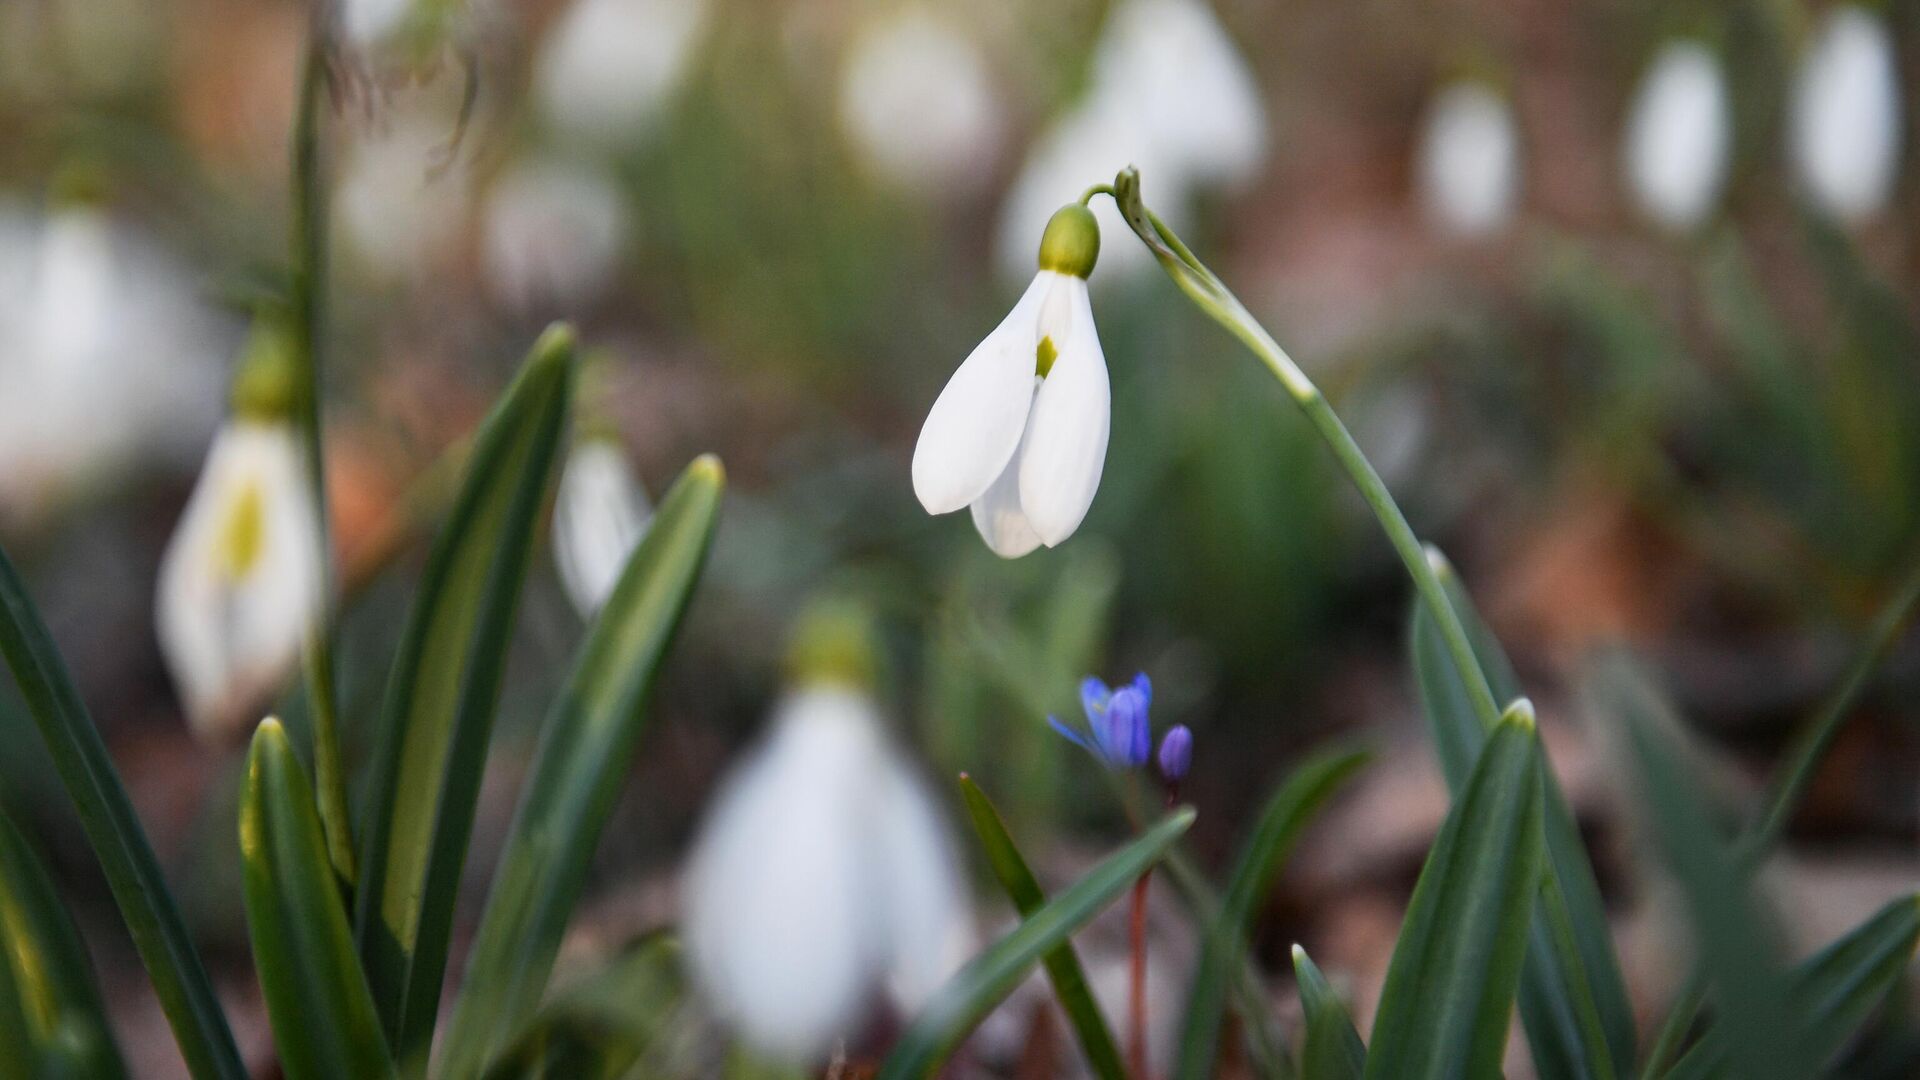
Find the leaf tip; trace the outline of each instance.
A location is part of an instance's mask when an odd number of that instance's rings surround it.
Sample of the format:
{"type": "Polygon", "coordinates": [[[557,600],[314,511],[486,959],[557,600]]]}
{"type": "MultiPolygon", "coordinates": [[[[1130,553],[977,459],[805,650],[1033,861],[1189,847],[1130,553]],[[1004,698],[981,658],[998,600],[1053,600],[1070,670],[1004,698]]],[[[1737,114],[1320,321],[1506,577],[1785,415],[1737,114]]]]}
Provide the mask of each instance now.
{"type": "Polygon", "coordinates": [[[577,333],[570,323],[558,321],[549,325],[538,338],[532,350],[537,362],[555,362],[570,359],[577,345],[577,333]]]}
{"type": "Polygon", "coordinates": [[[724,486],[726,479],[726,470],[720,458],[713,453],[705,453],[696,458],[688,467],[688,475],[717,487],[724,486]]]}
{"type": "Polygon", "coordinates": [[[1436,577],[1445,581],[1455,576],[1454,568],[1442,551],[1435,544],[1425,542],[1422,546],[1423,553],[1429,567],[1436,577]]]}
{"type": "Polygon", "coordinates": [[[1506,708],[1501,717],[1502,724],[1511,724],[1527,732],[1533,732],[1537,725],[1536,711],[1530,699],[1526,697],[1520,697],[1513,700],[1506,708]]]}

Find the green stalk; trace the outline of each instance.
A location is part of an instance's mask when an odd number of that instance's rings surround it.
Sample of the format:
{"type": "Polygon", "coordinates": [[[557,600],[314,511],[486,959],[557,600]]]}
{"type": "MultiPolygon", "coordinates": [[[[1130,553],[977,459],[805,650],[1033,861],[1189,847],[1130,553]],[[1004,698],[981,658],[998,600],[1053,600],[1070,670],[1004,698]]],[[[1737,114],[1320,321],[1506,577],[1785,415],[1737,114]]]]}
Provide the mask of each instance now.
{"type": "Polygon", "coordinates": [[[1117,177],[1112,187],[1091,188],[1084,199],[1103,192],[1112,196],[1135,233],[1146,244],[1171,278],[1201,310],[1234,335],[1270,369],[1321,436],[1375,515],[1438,628],[1451,659],[1459,671],[1476,714],[1489,731],[1499,723],[1500,710],[1487,679],[1476,660],[1464,626],[1450,603],[1422,544],[1380,476],[1314,383],[1214,274],[1201,263],[1164,222],[1141,202],[1138,171],[1130,167],[1117,177]]]}
{"type": "Polygon", "coordinates": [[[316,22],[303,62],[292,148],[292,213],[290,302],[297,388],[295,418],[304,440],[319,539],[321,603],[319,616],[309,630],[302,663],[311,711],[317,804],[334,873],[350,891],[356,877],[345,778],[340,757],[332,646],[333,568],[321,425],[322,367],[321,337],[325,319],[327,205],[321,165],[319,126],[327,82],[326,41],[316,22]]]}

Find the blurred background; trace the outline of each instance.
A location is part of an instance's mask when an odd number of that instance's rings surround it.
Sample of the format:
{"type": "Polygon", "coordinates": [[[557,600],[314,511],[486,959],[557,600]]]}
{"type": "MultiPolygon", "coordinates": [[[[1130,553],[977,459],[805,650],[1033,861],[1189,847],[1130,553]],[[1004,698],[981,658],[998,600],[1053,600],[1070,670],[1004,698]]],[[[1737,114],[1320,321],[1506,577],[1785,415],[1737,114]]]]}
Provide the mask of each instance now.
{"type": "MultiPolygon", "coordinates": [[[[1325,388],[1424,536],[1445,548],[1514,658],[1596,854],[1636,995],[1650,1018],[1682,974],[1598,731],[1576,706],[1584,659],[1600,644],[1628,641],[1671,691],[1729,806],[1750,805],[1796,721],[1819,705],[1920,549],[1920,3],[1700,2],[1109,0],[342,0],[325,141],[332,251],[326,412],[331,505],[345,593],[340,662],[348,760],[360,763],[433,519],[435,463],[478,421],[542,325],[567,317],[597,355],[579,411],[612,432],[655,495],[697,452],[719,452],[732,479],[713,558],[654,702],[655,720],[603,844],[573,953],[670,919],[678,856],[728,758],[764,724],[790,619],[823,587],[870,603],[885,634],[884,705],[931,778],[966,769],[993,791],[1048,880],[1060,882],[1125,830],[1094,766],[1043,724],[1074,709],[1080,675],[1153,675],[1156,721],[1193,727],[1197,851],[1218,866],[1272,782],[1304,748],[1337,738],[1376,746],[1380,757],[1313,833],[1259,920],[1255,954],[1276,973],[1296,939],[1355,988],[1363,1030],[1414,874],[1446,804],[1405,663],[1406,578],[1366,510],[1270,375],[1187,304],[1110,214],[1092,298],[1113,381],[1113,438],[1099,497],[1073,542],[1008,563],[991,556],[963,517],[927,518],[913,498],[907,468],[919,424],[949,374],[1024,287],[1046,215],[1132,162],[1154,204],[1325,388]]],[[[122,769],[251,1053],[268,1039],[248,960],[233,833],[240,752],[192,738],[154,634],[155,570],[218,423],[252,303],[286,272],[289,136],[309,11],[286,0],[10,0],[0,7],[0,538],[27,578],[122,769]]],[[[1919,874],[1920,641],[1904,641],[1880,668],[1767,877],[1803,951],[1857,921],[1919,874]]],[[[177,1076],[176,1052],[66,800],[10,684],[0,686],[0,803],[39,840],[87,932],[136,1071],[177,1076]]],[[[477,906],[537,725],[584,630],[543,548],[522,611],[468,872],[477,906]]],[[[1037,1037],[1030,996],[983,1031],[980,1068],[1010,1076],[1037,1037]]],[[[1178,988],[1192,939],[1169,915],[1155,976],[1178,988]]],[[[1096,927],[1086,947],[1097,978],[1125,963],[1117,929],[1096,927]]],[[[981,880],[982,928],[1009,915],[981,880]]]]}

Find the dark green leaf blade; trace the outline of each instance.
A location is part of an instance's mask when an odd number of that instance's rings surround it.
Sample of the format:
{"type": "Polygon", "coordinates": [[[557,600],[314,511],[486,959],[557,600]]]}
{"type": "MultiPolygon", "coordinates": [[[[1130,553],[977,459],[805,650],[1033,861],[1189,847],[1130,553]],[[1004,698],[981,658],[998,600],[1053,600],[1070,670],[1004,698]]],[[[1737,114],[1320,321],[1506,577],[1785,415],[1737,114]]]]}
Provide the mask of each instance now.
{"type": "Polygon", "coordinates": [[[1305,1029],[1302,1046],[1301,1080],[1360,1080],[1365,1070],[1367,1051],[1344,1004],[1302,947],[1296,944],[1291,951],[1305,1017],[1305,1029]]]}
{"type": "Polygon", "coordinates": [[[716,457],[697,458],[668,492],[581,649],[574,670],[550,714],[499,863],[463,979],[446,1042],[444,1079],[464,1080],[481,1074],[504,1032],[534,1008],[544,988],[568,918],[584,884],[590,858],[644,727],[646,698],[699,576],[712,536],[725,483],[724,470],[716,457]]]}
{"type": "MultiPolygon", "coordinates": [[[[1563,936],[1554,934],[1543,910],[1536,910],[1519,995],[1520,1012],[1537,1068],[1545,1080],[1606,1080],[1624,1073],[1634,1060],[1636,1038],[1632,1008],[1614,949],[1603,903],[1577,822],[1551,768],[1544,770],[1546,855],[1565,907],[1572,949],[1563,936]],[[1605,1035],[1604,1045],[1594,1045],[1583,1017],[1590,1007],[1605,1035]]],[[[1425,605],[1414,602],[1409,637],[1417,685],[1448,785],[1457,798],[1487,737],[1425,605]]],[[[1497,698],[1504,701],[1522,696],[1516,677],[1497,639],[1482,621],[1452,566],[1431,546],[1427,553],[1497,698]]]]}
{"type": "Polygon", "coordinates": [[[1152,867],[1193,821],[1194,811],[1189,808],[1173,812],[1136,840],[1116,852],[971,961],[940,990],[905,1031],[882,1066],[877,1080],[916,1080],[933,1076],[951,1053],[991,1009],[1011,993],[1032,966],[1090,920],[1152,867]]]}
{"type": "Polygon", "coordinates": [[[407,1075],[423,1075],[445,970],[456,893],[467,850],[512,624],[566,419],[575,345],[570,329],[557,325],[544,334],[476,437],[463,487],[433,547],[389,682],[364,831],[356,922],[360,950],[387,1034],[407,1075]]]}
{"type": "Polygon", "coordinates": [[[250,749],[239,824],[245,902],[256,967],[284,1074],[291,1080],[393,1077],[395,1072],[341,902],[310,785],[278,720],[268,719],[258,727],[250,749]]]}
{"type": "MultiPolygon", "coordinates": [[[[1125,1068],[1105,1017],[1088,989],[1085,973],[1069,938],[1041,958],[1058,1000],[1067,1014],[1092,1071],[1103,1080],[1126,1080],[1125,1068]]],[[[1046,897],[1007,830],[1001,815],[972,779],[963,773],[958,779],[967,811],[994,873],[1022,917],[1030,917],[1046,903],[1046,897]]]]}
{"type": "Polygon", "coordinates": [[[112,761],[11,561],[0,549],[0,651],[12,673],[80,819],[190,1070],[196,1077],[245,1080],[247,1074],[203,966],[172,899],[155,856],[112,761]]]}
{"type": "Polygon", "coordinates": [[[1366,762],[1368,755],[1360,750],[1321,754],[1300,765],[1269,798],[1235,865],[1218,917],[1207,931],[1189,992],[1175,1075],[1182,1080],[1204,1080],[1214,1074],[1220,1033],[1232,978],[1243,961],[1254,910],[1309,821],[1336,789],[1366,762]]]}
{"type": "Polygon", "coordinates": [[[1523,702],[1510,707],[1488,741],[1468,783],[1446,818],[1416,885],[1389,968],[1371,1039],[1365,1076],[1379,1080],[1498,1076],[1527,941],[1530,913],[1544,867],[1541,821],[1541,754],[1530,707],[1523,702]]]}

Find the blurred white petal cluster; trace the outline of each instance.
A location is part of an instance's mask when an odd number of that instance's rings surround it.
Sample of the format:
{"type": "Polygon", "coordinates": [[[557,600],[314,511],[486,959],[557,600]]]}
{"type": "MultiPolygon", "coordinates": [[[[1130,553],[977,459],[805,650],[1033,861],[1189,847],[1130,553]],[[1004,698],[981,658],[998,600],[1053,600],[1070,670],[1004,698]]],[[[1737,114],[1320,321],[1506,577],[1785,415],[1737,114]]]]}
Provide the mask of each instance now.
{"type": "Polygon", "coordinates": [[[1699,225],[1711,212],[1725,180],[1731,135],[1727,87],[1718,57],[1700,41],[1683,40],[1666,43],[1655,56],[1640,87],[1629,117],[1625,148],[1626,169],[1630,188],[1641,211],[1657,224],[1674,231],[1686,231],[1699,225]]]}
{"type": "Polygon", "coordinates": [[[157,635],[196,736],[215,742],[243,737],[258,718],[257,707],[281,682],[297,658],[304,636],[319,613],[323,570],[316,517],[298,434],[287,420],[235,418],[219,431],[161,563],[156,603],[157,635]]]}
{"type": "Polygon", "coordinates": [[[1457,236],[1470,238],[1487,236],[1504,226],[1511,216],[1520,185],[1519,141],[1511,103],[1490,85],[1480,80],[1464,79],[1445,85],[1430,102],[1423,127],[1418,159],[1419,188],[1428,213],[1441,228],[1457,236]]]}
{"type": "MultiPolygon", "coordinates": [[[[1205,187],[1230,187],[1249,182],[1265,159],[1269,144],[1265,107],[1251,69],[1205,0],[1121,0],[1110,13],[1093,61],[1090,87],[1084,97],[1045,131],[1031,151],[1004,204],[997,239],[997,259],[1008,274],[1030,274],[1034,240],[1060,205],[1131,164],[1140,167],[1149,202],[1177,229],[1183,224],[1194,192],[1205,187]]],[[[1127,276],[1154,265],[1141,244],[1115,244],[1101,267],[1116,267],[1109,276],[1127,276]]],[[[1130,231],[1107,199],[1093,203],[1104,234],[1120,237],[1130,231]]]]}
{"type": "Polygon", "coordinates": [[[1856,5],[1838,6],[1826,16],[1798,72],[1793,90],[1790,137],[1792,162],[1805,189],[1823,210],[1842,220],[1860,220],[1883,208],[1890,196],[1898,164],[1901,116],[1900,88],[1893,41],[1884,19],[1856,5]]]}
{"type": "Polygon", "coordinates": [[[683,925],[697,980],[720,1014],[763,1054],[802,1064],[820,1061],[837,1037],[855,1036],[880,991],[887,991],[903,1009],[914,1010],[963,962],[973,945],[970,915],[950,833],[921,780],[888,742],[873,700],[864,692],[828,682],[798,688],[777,708],[770,734],[729,777],[708,814],[690,859],[685,884],[683,925]]]}
{"type": "Polygon", "coordinates": [[[415,0],[336,0],[340,34],[347,43],[357,48],[365,48],[378,44],[399,29],[415,0]]]}
{"type": "Polygon", "coordinates": [[[457,125],[453,118],[406,112],[397,116],[384,116],[350,146],[334,199],[335,224],[348,250],[372,273],[393,282],[420,279],[442,265],[459,239],[469,213],[470,201],[467,172],[442,167],[457,125]]]}
{"type": "Polygon", "coordinates": [[[191,454],[219,419],[218,329],[196,297],[184,268],[93,206],[79,203],[40,215],[0,206],[0,511],[27,518],[44,511],[64,494],[135,463],[149,464],[191,454]]]}
{"type": "Polygon", "coordinates": [[[842,77],[838,104],[840,124],[870,170],[893,186],[927,195],[970,188],[988,178],[1003,135],[1004,112],[981,52],[957,27],[924,11],[910,8],[865,27],[854,41],[842,77]]]}
{"type": "Polygon", "coordinates": [[[601,169],[565,159],[524,160],[496,179],[487,196],[483,214],[482,260],[487,285],[498,300],[523,311],[548,308],[554,315],[599,297],[605,290],[618,266],[629,221],[622,194],[615,183],[601,169]]]}
{"type": "Polygon", "coordinates": [[[659,115],[684,74],[709,22],[709,0],[573,0],[547,37],[534,71],[534,92],[546,120],[563,134],[590,144],[614,147],[633,143],[659,115]]]}
{"type": "Polygon", "coordinates": [[[621,446],[613,438],[590,436],[577,440],[562,472],[553,513],[554,555],[561,582],[576,610],[586,619],[596,615],[611,594],[651,518],[652,509],[644,487],[636,477],[621,446]]]}

